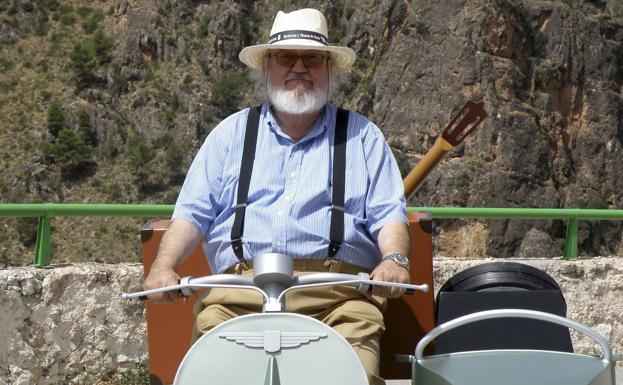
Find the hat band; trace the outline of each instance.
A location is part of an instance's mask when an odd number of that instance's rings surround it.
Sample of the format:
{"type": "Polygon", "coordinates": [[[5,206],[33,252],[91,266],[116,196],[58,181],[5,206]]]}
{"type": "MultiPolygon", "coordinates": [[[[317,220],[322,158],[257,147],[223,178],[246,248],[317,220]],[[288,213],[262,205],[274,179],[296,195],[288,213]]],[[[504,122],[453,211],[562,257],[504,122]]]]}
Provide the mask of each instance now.
{"type": "Polygon", "coordinates": [[[328,45],[328,39],[322,34],[310,31],[300,30],[289,30],[276,33],[270,36],[268,44],[272,44],[283,40],[296,39],[305,39],[314,41],[319,42],[324,45],[328,45]]]}

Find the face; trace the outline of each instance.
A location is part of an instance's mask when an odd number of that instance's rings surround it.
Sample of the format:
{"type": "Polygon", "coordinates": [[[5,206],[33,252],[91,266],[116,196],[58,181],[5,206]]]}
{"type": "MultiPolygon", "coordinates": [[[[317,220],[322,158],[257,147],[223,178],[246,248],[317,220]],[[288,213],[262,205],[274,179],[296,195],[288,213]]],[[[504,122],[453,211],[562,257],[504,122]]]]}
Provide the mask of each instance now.
{"type": "Polygon", "coordinates": [[[329,68],[329,54],[323,51],[287,50],[273,51],[264,61],[264,67],[267,72],[267,88],[269,100],[278,111],[295,114],[318,112],[326,103],[328,98],[329,68]]]}

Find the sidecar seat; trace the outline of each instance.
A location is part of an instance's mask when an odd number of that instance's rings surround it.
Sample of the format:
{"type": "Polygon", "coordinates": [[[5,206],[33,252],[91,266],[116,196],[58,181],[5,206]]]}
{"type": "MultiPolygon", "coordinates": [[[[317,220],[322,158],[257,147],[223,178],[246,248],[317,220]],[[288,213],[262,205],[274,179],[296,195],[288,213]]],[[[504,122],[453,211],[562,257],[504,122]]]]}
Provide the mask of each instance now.
{"type": "MultiPolygon", "coordinates": [[[[411,240],[411,281],[418,284],[425,283],[431,288],[428,293],[417,292],[413,295],[391,300],[385,315],[386,331],[381,342],[382,357],[381,366],[381,375],[387,379],[406,379],[411,377],[411,369],[409,365],[394,363],[394,354],[410,354],[419,340],[434,327],[434,312],[431,223],[430,215],[422,213],[409,213],[411,240]]],[[[179,302],[167,304],[146,303],[148,359],[148,366],[150,374],[150,385],[171,384],[180,363],[190,347],[193,325],[193,307],[195,296],[188,298],[186,303],[179,302]]],[[[146,223],[141,232],[143,255],[144,275],[146,276],[154,260],[162,236],[170,224],[170,220],[156,220],[146,223]]],[[[211,274],[200,244],[178,270],[180,276],[201,276],[211,274]]]]}

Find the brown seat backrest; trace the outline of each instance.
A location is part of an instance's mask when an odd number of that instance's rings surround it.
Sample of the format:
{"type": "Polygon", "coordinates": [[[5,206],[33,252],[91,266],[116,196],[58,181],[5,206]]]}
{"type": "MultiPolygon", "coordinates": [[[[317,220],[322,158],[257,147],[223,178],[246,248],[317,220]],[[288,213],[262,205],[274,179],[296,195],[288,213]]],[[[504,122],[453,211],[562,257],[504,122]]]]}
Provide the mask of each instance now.
{"type": "MultiPolygon", "coordinates": [[[[433,293],[431,221],[423,214],[410,212],[409,216],[412,247],[410,256],[411,266],[411,281],[415,283],[427,283],[432,289],[427,293],[417,293],[413,295],[391,300],[385,315],[386,331],[382,340],[382,351],[381,374],[386,379],[403,379],[410,378],[410,365],[393,363],[393,354],[411,354],[420,338],[434,327],[434,304],[433,293]]],[[[193,326],[193,307],[195,295],[185,303],[179,302],[167,304],[146,303],[147,330],[150,384],[172,384],[178,367],[190,345],[193,326]]],[[[146,275],[154,261],[159,243],[170,222],[168,219],[149,222],[141,231],[143,254],[144,274],[146,275]]],[[[204,256],[202,247],[198,246],[187,260],[179,267],[178,272],[181,276],[201,276],[210,274],[210,270],[204,256]]]]}

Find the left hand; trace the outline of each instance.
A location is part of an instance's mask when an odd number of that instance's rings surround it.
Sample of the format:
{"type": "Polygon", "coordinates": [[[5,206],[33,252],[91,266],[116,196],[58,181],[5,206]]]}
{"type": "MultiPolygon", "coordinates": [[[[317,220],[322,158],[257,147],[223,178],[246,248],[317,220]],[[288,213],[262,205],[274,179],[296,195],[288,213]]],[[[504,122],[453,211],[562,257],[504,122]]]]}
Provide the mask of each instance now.
{"type": "MultiPolygon", "coordinates": [[[[410,283],[410,275],[408,271],[391,260],[383,260],[370,274],[370,278],[373,280],[403,283],[410,283]]],[[[405,289],[393,287],[373,286],[370,295],[376,295],[388,298],[395,298],[404,294],[405,289]]]]}

